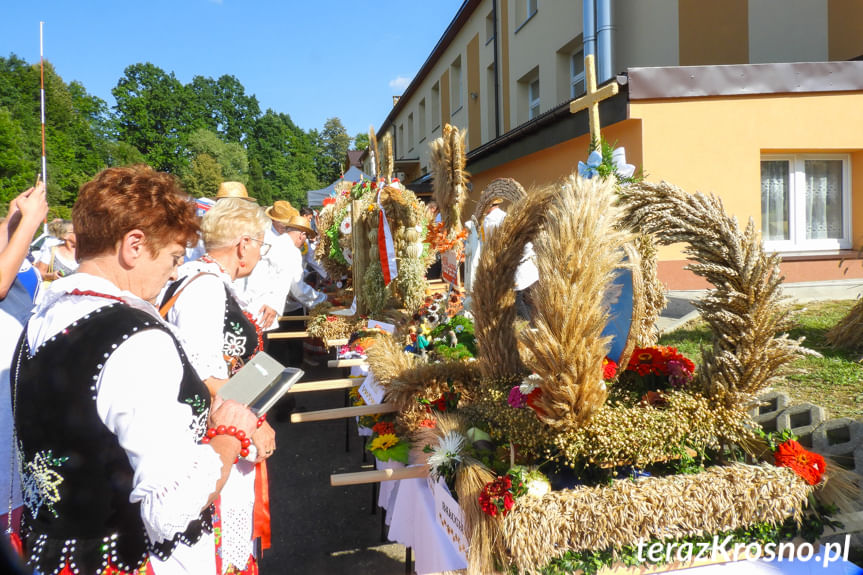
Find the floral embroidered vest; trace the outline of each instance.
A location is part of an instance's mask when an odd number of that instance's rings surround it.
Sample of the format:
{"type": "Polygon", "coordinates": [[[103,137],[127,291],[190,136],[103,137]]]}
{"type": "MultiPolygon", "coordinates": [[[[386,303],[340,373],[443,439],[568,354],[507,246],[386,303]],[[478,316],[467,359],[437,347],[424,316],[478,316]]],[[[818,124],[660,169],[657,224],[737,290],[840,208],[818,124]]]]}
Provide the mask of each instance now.
{"type": "MultiPolygon", "coordinates": [[[[59,571],[67,562],[76,573],[101,573],[108,565],[128,572],[145,564],[149,552],[166,559],[180,542],[190,546],[199,540],[203,531],[212,532],[211,508],[170,540],[149,542],[140,515],[140,504],[129,503],[134,473],[126,453],[100,419],[96,408],[96,384],[104,362],[118,345],[137,332],[155,328],[172,333],[145,312],[120,303],[103,307],[85,316],[42,344],[31,358],[26,337],[21,337],[12,368],[11,383],[15,396],[15,421],[26,509],[24,521],[25,550],[29,564],[43,574],[59,571]]],[[[175,345],[185,368],[176,401],[191,405],[188,435],[177,437],[177,441],[198,441],[205,431],[210,402],[208,390],[197,376],[175,338],[175,345]]]]}

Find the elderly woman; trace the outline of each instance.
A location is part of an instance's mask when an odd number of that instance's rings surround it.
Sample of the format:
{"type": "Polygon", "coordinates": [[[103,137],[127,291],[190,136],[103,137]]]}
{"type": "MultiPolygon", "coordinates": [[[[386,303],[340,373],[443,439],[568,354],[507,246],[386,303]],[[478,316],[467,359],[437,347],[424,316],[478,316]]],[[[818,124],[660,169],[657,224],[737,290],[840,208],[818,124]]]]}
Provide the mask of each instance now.
{"type": "MultiPolygon", "coordinates": [[[[169,286],[163,297],[162,312],[178,329],[184,340],[184,347],[198,374],[214,396],[226,381],[262,348],[261,330],[249,314],[243,311],[244,304],[234,291],[233,284],[236,279],[248,276],[271,246],[263,241],[271,221],[260,206],[244,199],[228,198],[221,200],[207,212],[201,223],[202,235],[207,252],[204,256],[181,266],[178,273],[181,279],[169,286]]],[[[255,482],[257,473],[262,480],[266,476],[263,461],[275,451],[275,435],[269,424],[262,420],[252,438],[255,447],[249,456],[238,461],[217,504],[217,511],[221,521],[221,545],[217,552],[221,573],[256,573],[257,566],[253,551],[253,537],[263,536],[265,548],[268,542],[269,527],[263,501],[255,502],[255,482]]]]}
{"type": "Polygon", "coordinates": [[[73,210],[80,264],[79,272],[54,282],[26,325],[13,359],[11,383],[15,426],[26,509],[24,522],[25,550],[29,564],[41,573],[76,572],[86,573],[145,572],[158,574],[202,573],[216,570],[211,504],[224,485],[236,458],[244,451],[257,424],[254,414],[234,401],[214,402],[169,329],[152,305],[166,281],[175,277],[187,243],[195,239],[197,230],[193,207],[171,176],[138,166],[106,169],[82,187],[73,210]]]}
{"type": "Polygon", "coordinates": [[[41,252],[40,259],[34,264],[41,274],[44,281],[52,281],[75,272],[79,266],[76,260],[76,238],[72,221],[64,220],[57,225],[57,238],[62,242],[41,252]]]}

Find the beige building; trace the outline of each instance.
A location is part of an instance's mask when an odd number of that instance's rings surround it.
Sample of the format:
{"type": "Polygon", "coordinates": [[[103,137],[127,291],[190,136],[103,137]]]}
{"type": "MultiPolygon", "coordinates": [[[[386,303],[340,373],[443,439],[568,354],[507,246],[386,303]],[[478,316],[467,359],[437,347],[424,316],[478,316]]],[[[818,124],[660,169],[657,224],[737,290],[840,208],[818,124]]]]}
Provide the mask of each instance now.
{"type": "MultiPolygon", "coordinates": [[[[473,198],[495,177],[514,177],[527,187],[549,183],[571,172],[587,154],[589,142],[587,112],[569,114],[569,101],[584,94],[583,52],[595,45],[599,83],[618,81],[621,92],[599,106],[605,139],[626,146],[628,161],[643,169],[651,180],[666,179],[689,190],[715,193],[742,223],[752,216],[772,240],[769,249],[787,253],[787,275],[805,277],[814,267],[809,254],[816,253],[821,269],[839,269],[844,278],[863,274],[859,260],[852,275],[834,262],[856,257],[851,253],[863,246],[863,174],[857,168],[863,159],[863,62],[844,62],[863,59],[863,0],[584,0],[466,0],[434,49],[378,130],[379,140],[386,131],[393,136],[397,175],[420,193],[428,182],[429,145],[447,122],[467,130],[467,170],[472,174],[473,198]],[[838,241],[805,242],[813,224],[802,210],[808,159],[827,167],[829,186],[841,186],[840,196],[827,195],[828,236],[839,223],[838,241]],[[785,169],[784,179],[775,175],[785,169]]],[[[671,288],[701,287],[683,268],[686,262],[678,248],[664,248],[660,253],[660,275],[671,288]]],[[[364,170],[370,174],[370,160],[364,155],[364,170]]]]}

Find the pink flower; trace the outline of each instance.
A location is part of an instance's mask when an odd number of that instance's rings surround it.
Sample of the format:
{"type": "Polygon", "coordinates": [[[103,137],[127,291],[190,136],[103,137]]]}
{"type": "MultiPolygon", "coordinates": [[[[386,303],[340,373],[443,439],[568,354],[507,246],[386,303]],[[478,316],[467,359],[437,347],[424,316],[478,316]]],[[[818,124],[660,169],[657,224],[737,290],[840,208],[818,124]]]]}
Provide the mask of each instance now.
{"type": "Polygon", "coordinates": [[[516,408],[522,408],[526,406],[526,396],[522,394],[520,390],[520,386],[515,386],[511,388],[508,398],[508,402],[511,407],[516,408]]]}

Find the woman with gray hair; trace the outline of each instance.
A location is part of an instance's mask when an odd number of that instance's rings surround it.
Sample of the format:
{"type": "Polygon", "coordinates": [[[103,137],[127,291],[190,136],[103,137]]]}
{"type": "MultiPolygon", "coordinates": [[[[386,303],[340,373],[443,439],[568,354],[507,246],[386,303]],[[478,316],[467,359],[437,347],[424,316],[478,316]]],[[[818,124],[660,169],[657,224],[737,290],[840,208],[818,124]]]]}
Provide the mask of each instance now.
{"type": "MultiPolygon", "coordinates": [[[[243,199],[227,198],[221,200],[205,214],[201,223],[201,230],[206,252],[201,258],[183,264],[178,271],[179,279],[168,287],[162,299],[162,315],[177,327],[184,341],[184,348],[193,366],[214,397],[221,386],[262,348],[262,331],[249,314],[243,311],[244,304],[232,287],[234,280],[248,276],[271,247],[264,240],[265,231],[271,224],[261,206],[243,199]]],[[[254,533],[253,526],[261,527],[262,521],[256,521],[255,483],[256,473],[265,478],[264,460],[271,456],[275,449],[275,433],[265,421],[259,420],[259,427],[252,436],[253,448],[236,463],[217,503],[217,515],[221,521],[221,545],[216,552],[219,573],[235,573],[256,572],[256,561],[253,551],[253,538],[262,534],[267,546],[268,523],[264,523],[263,533],[254,533]]]]}

